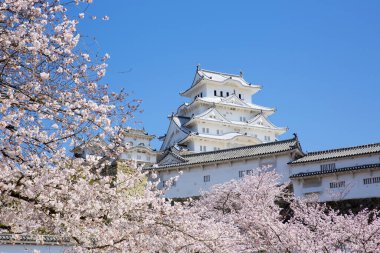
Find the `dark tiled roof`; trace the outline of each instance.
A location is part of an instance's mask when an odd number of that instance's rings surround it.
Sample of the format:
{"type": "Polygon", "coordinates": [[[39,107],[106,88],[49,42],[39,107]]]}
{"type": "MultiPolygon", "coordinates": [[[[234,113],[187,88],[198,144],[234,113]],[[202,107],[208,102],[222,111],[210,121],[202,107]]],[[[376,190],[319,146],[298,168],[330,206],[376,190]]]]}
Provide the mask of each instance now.
{"type": "Polygon", "coordinates": [[[353,156],[369,154],[374,153],[380,153],[380,143],[373,143],[375,144],[370,144],[359,146],[350,147],[337,149],[327,150],[307,153],[306,156],[303,157],[289,163],[290,164],[296,164],[312,162],[325,160],[332,159],[348,157],[353,156]]]}
{"type": "Polygon", "coordinates": [[[380,167],[380,164],[378,163],[376,164],[369,164],[357,166],[349,167],[342,168],[338,169],[323,171],[317,171],[305,173],[300,173],[290,176],[290,178],[296,178],[312,176],[319,175],[335,173],[338,173],[350,171],[361,170],[375,168],[380,167]]]}
{"type": "MultiPolygon", "coordinates": [[[[0,244],[39,244],[37,239],[36,236],[32,235],[24,235],[4,234],[0,234],[0,244]]],[[[70,238],[66,237],[61,237],[50,235],[44,235],[42,236],[43,244],[40,245],[62,245],[60,246],[69,245],[73,245],[73,242],[71,242],[70,238]]]]}
{"type": "Polygon", "coordinates": [[[176,167],[180,167],[197,164],[201,164],[210,163],[218,161],[233,160],[233,159],[253,157],[266,155],[279,153],[293,150],[298,148],[302,152],[300,148],[299,143],[297,138],[280,141],[256,145],[247,146],[216,151],[206,152],[186,155],[182,155],[181,158],[185,160],[184,162],[165,165],[154,167],[146,168],[147,170],[154,169],[160,169],[176,167]]]}

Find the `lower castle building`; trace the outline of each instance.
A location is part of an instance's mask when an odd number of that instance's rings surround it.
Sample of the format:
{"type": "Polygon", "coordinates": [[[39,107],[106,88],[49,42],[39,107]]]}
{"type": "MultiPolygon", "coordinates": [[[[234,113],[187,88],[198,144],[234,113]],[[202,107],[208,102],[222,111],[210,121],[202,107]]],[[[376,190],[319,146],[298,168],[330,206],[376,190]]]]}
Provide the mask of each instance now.
{"type": "Polygon", "coordinates": [[[147,168],[147,170],[154,170],[159,176],[161,180],[161,187],[165,187],[166,182],[171,178],[180,175],[177,181],[170,187],[165,196],[169,198],[183,198],[197,196],[203,191],[209,190],[213,185],[227,182],[234,179],[236,180],[248,174],[253,170],[263,168],[276,171],[281,177],[280,183],[291,183],[296,197],[306,197],[312,194],[318,197],[321,202],[380,197],[380,143],[307,153],[303,152],[297,136],[291,139],[261,144],[207,152],[181,155],[176,149],[166,151],[156,167],[147,168]]]}

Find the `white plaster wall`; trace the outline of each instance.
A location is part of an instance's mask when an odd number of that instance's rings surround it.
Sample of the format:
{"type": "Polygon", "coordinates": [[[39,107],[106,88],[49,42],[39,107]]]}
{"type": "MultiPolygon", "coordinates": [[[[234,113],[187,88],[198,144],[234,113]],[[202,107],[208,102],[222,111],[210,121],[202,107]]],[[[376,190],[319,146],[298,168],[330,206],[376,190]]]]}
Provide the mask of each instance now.
{"type": "Polygon", "coordinates": [[[230,96],[231,95],[235,92],[235,93],[237,97],[240,93],[241,95],[243,100],[251,101],[252,92],[250,92],[243,88],[239,87],[240,86],[234,83],[232,85],[231,83],[217,84],[215,83],[209,82],[204,85],[206,89],[206,93],[208,97],[220,97],[220,91],[223,91],[223,97],[227,97],[227,93],[228,91],[230,96]],[[214,90],[218,91],[217,92],[217,96],[214,96],[214,90]]]}
{"type": "Polygon", "coordinates": [[[9,244],[2,244],[4,245],[0,245],[0,253],[21,253],[19,252],[28,253],[32,253],[37,252],[34,250],[38,250],[41,253],[59,253],[63,252],[69,248],[64,246],[48,245],[25,245],[13,244],[15,245],[9,244]]]}
{"type": "Polygon", "coordinates": [[[148,153],[144,153],[138,152],[135,150],[127,152],[126,152],[120,155],[120,159],[129,160],[141,161],[143,162],[156,163],[156,155],[155,155],[148,153]]]}
{"type": "Polygon", "coordinates": [[[132,146],[137,146],[142,143],[143,145],[148,147],[150,144],[149,145],[149,141],[148,139],[138,138],[130,137],[126,137],[124,140],[124,144],[132,143],[134,145],[132,146]]]}
{"type": "MultiPolygon", "coordinates": [[[[277,157],[268,157],[260,159],[252,159],[244,161],[226,162],[217,165],[215,164],[211,164],[204,167],[200,166],[182,169],[183,174],[179,178],[175,186],[174,186],[164,195],[170,198],[177,197],[190,197],[199,195],[201,191],[208,191],[212,185],[228,182],[233,179],[239,179],[239,171],[243,171],[256,169],[263,165],[270,163],[273,164],[272,169],[276,170],[280,174],[282,174],[282,179],[280,183],[288,181],[288,167],[287,163],[290,159],[290,155],[285,154],[277,157]],[[204,182],[204,176],[210,175],[210,182],[204,182]]],[[[179,175],[179,171],[175,170],[171,170],[167,171],[159,171],[160,180],[167,180],[172,177],[179,175]]]]}
{"type": "MultiPolygon", "coordinates": [[[[295,196],[299,197],[303,197],[309,193],[315,193],[319,195],[319,201],[337,201],[347,199],[354,199],[376,197],[380,197],[380,183],[368,184],[364,184],[363,179],[373,177],[380,177],[380,168],[372,170],[365,170],[353,171],[345,173],[337,174],[328,174],[322,175],[318,178],[321,180],[321,186],[317,187],[313,187],[307,188],[303,186],[303,179],[292,179],[294,191],[295,196]],[[345,181],[345,187],[340,188],[336,188],[330,189],[330,182],[338,182],[341,181],[345,181]]],[[[318,177],[312,177],[316,179],[318,177]]]]}

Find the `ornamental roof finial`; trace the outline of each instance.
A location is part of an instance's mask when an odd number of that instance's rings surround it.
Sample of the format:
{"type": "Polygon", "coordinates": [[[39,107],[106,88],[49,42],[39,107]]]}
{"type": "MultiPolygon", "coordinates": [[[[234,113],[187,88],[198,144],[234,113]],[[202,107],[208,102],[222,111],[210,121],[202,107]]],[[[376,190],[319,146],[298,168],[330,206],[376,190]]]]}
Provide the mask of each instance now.
{"type": "Polygon", "coordinates": [[[240,77],[243,77],[243,71],[241,69],[240,73],[240,77]]]}
{"type": "Polygon", "coordinates": [[[200,69],[200,64],[197,64],[197,71],[201,70],[200,69]]]}

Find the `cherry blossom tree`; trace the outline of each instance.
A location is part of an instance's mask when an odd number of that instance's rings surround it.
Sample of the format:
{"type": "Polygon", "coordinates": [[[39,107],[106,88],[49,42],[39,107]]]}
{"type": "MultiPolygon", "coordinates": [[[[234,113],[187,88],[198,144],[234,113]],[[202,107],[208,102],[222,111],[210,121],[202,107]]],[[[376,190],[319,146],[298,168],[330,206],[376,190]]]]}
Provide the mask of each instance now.
{"type": "Polygon", "coordinates": [[[204,219],[186,205],[172,204],[162,199],[159,191],[154,191],[156,184],[151,184],[142,190],[132,191],[145,180],[145,174],[136,169],[131,173],[118,173],[115,177],[102,173],[123,150],[121,125],[131,118],[138,108],[139,101],[129,101],[124,92],[113,93],[100,81],[106,72],[108,54],[100,59],[92,58],[88,52],[79,51],[80,34],[77,30],[78,19],[85,18],[85,13],[79,13],[77,18],[70,17],[67,10],[74,4],[89,4],[91,0],[62,3],[58,0],[5,0],[0,3],[0,193],[0,232],[16,234],[54,235],[70,238],[74,245],[68,249],[77,252],[209,252],[233,250],[236,245],[227,239],[238,232],[233,229],[227,229],[228,224],[218,222],[212,218],[204,219]],[[85,161],[70,154],[69,149],[96,135],[106,140],[107,144],[103,151],[107,159],[90,158],[85,161]]]}
{"type": "Polygon", "coordinates": [[[357,214],[342,214],[320,203],[315,202],[315,199],[297,199],[287,191],[287,185],[278,185],[279,177],[276,173],[258,169],[250,175],[246,175],[242,180],[229,182],[225,184],[215,186],[211,191],[204,194],[199,201],[195,203],[194,208],[198,210],[199,214],[205,218],[213,217],[239,229],[240,236],[233,239],[239,243],[240,247],[239,252],[258,252],[262,251],[269,252],[378,252],[380,241],[379,211],[369,211],[365,209],[357,214]]]}

